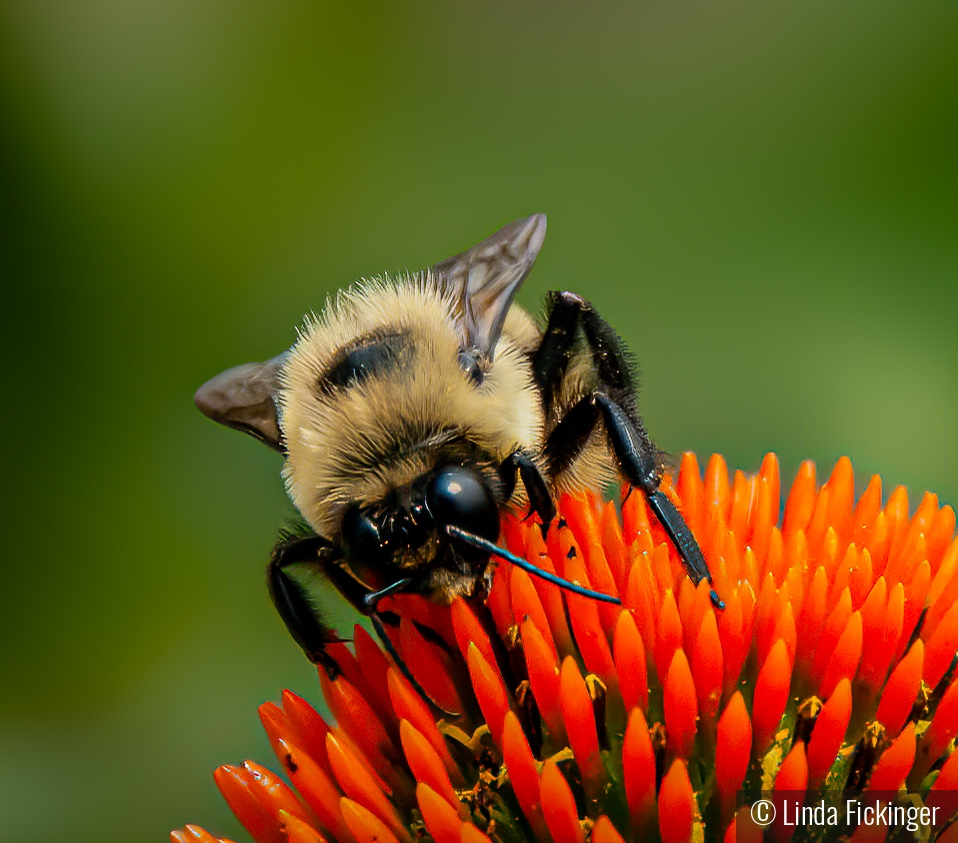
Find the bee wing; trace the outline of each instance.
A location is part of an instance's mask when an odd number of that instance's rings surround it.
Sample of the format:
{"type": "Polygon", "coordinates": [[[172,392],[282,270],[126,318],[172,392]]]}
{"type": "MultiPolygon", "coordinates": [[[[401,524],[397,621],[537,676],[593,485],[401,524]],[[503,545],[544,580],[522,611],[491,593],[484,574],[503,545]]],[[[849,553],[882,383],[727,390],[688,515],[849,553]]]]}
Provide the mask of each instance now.
{"type": "Polygon", "coordinates": [[[194,397],[195,404],[206,416],[226,426],[248,433],[278,451],[284,451],[277,416],[275,397],[279,388],[279,373],[285,359],[284,354],[263,363],[249,363],[234,367],[214,377],[197,390],[194,397]]]}
{"type": "Polygon", "coordinates": [[[468,341],[484,356],[491,357],[499,338],[505,318],[516,292],[531,270],[543,243],[546,230],[546,215],[538,214],[513,221],[467,251],[436,264],[431,269],[442,290],[461,304],[468,341]]]}

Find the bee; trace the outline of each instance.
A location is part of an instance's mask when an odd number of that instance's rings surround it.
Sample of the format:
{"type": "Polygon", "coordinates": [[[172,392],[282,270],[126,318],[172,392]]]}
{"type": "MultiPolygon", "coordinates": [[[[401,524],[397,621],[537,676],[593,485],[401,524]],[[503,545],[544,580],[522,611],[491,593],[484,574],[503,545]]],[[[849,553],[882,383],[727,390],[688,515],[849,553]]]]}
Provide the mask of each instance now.
{"type": "MultiPolygon", "coordinates": [[[[283,535],[266,569],[272,600],[290,632],[310,660],[334,673],[338,670],[326,647],[340,638],[318,615],[311,584],[291,572],[302,564],[318,572],[373,621],[388,650],[392,650],[375,607],[384,596],[406,591],[446,605],[458,596],[482,598],[490,586],[493,555],[549,578],[547,573],[498,546],[501,511],[528,507],[545,532],[555,516],[554,500],[566,490],[601,487],[619,477],[644,494],[695,583],[712,580],[702,552],[680,513],[660,489],[662,461],[639,416],[631,358],[617,334],[586,300],[569,291],[549,294],[543,326],[512,301],[534,264],[544,240],[547,219],[541,214],[513,221],[468,250],[416,274],[363,281],[331,298],[318,316],[308,318],[292,348],[270,361],[237,366],[211,379],[195,393],[196,406],[213,420],[250,434],[285,456],[283,475],[289,496],[308,526],[306,533],[283,535]]],[[[552,581],[597,599],[617,600],[553,576],[552,581]]],[[[712,602],[723,605],[713,588],[712,602]]]]}

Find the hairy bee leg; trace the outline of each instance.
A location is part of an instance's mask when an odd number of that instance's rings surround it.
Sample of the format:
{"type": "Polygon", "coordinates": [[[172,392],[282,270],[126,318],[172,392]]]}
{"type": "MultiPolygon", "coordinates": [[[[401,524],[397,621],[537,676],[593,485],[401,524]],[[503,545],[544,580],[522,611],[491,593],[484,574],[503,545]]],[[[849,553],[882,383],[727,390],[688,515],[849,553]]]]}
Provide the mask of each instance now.
{"type": "Polygon", "coordinates": [[[504,460],[499,467],[499,475],[504,485],[504,491],[507,499],[511,497],[515,488],[517,472],[525,488],[530,502],[530,512],[539,515],[541,533],[545,536],[555,515],[555,506],[545,480],[535,463],[525,454],[520,451],[516,451],[504,460]]]}
{"type": "Polygon", "coordinates": [[[580,321],[591,351],[598,378],[603,390],[615,399],[623,408],[630,417],[634,416],[635,384],[633,374],[633,363],[620,337],[612,327],[587,301],[577,297],[580,303],[580,321]],[[630,406],[624,406],[625,402],[624,398],[630,402],[630,406]]]}
{"type": "MultiPolygon", "coordinates": [[[[627,481],[640,489],[682,558],[688,577],[697,585],[702,579],[712,584],[712,578],[702,551],[680,513],[659,488],[660,479],[656,470],[654,450],[646,437],[637,432],[625,410],[603,393],[594,393],[580,400],[554,429],[546,442],[545,452],[555,474],[560,473],[571,464],[585,446],[596,425],[602,420],[615,456],[627,481]]],[[[712,588],[709,595],[716,608],[724,608],[724,603],[712,588]]]]}
{"type": "Polygon", "coordinates": [[[312,569],[329,582],[360,614],[369,615],[375,613],[375,606],[379,599],[409,586],[406,579],[380,592],[372,593],[367,587],[357,580],[339,563],[342,558],[341,552],[321,537],[313,536],[291,539],[281,543],[275,548],[267,570],[268,586],[274,606],[295,641],[314,664],[324,667],[332,678],[341,671],[326,649],[327,645],[342,640],[335,631],[325,625],[318,614],[313,597],[315,590],[292,574],[289,569],[296,566],[312,569]]]}
{"type": "Polygon", "coordinates": [[[549,313],[548,322],[536,351],[531,358],[533,377],[543,399],[547,415],[551,411],[557,391],[564,376],[572,353],[581,312],[585,302],[576,294],[565,292],[553,292],[548,295],[547,306],[549,313]]]}
{"type": "Polygon", "coordinates": [[[326,649],[328,645],[341,640],[334,630],[324,624],[318,616],[308,588],[286,570],[296,564],[311,567],[318,571],[362,614],[368,616],[385,649],[412,687],[435,713],[445,716],[457,716],[436,705],[424,691],[392,644],[377,607],[381,598],[413,588],[413,579],[405,578],[377,592],[372,592],[336,563],[342,556],[320,536],[288,540],[276,547],[267,569],[269,591],[275,607],[291,635],[311,662],[325,669],[332,679],[341,673],[340,667],[326,649]]]}
{"type": "Polygon", "coordinates": [[[533,376],[544,398],[546,413],[551,410],[569,362],[576,352],[574,347],[578,329],[581,327],[592,356],[594,369],[600,390],[612,398],[626,413],[636,431],[648,442],[648,437],[636,408],[635,392],[634,363],[626,347],[612,326],[582,297],[572,292],[562,291],[550,293],[548,303],[549,319],[538,348],[532,358],[533,376]]]}
{"type": "Polygon", "coordinates": [[[340,567],[335,562],[339,557],[335,549],[318,536],[288,540],[278,545],[274,550],[267,568],[267,582],[272,601],[290,634],[311,662],[324,668],[332,678],[340,673],[339,666],[327,651],[327,646],[340,640],[337,634],[321,620],[310,597],[309,588],[288,572],[293,565],[304,565],[318,570],[326,576],[340,567]]]}
{"type": "MultiPolygon", "coordinates": [[[[603,419],[612,446],[626,479],[641,490],[681,556],[689,577],[696,583],[704,579],[711,583],[712,579],[702,552],[682,516],[658,488],[657,452],[643,425],[635,404],[635,390],[629,357],[616,332],[594,309],[589,303],[573,292],[552,293],[549,321],[539,348],[533,357],[534,376],[545,397],[547,412],[561,382],[573,349],[577,328],[581,325],[592,354],[596,375],[602,390],[581,400],[553,430],[545,449],[554,473],[562,473],[581,452],[599,419],[603,419]]],[[[713,604],[720,608],[725,606],[713,589],[711,595],[713,604]]]]}

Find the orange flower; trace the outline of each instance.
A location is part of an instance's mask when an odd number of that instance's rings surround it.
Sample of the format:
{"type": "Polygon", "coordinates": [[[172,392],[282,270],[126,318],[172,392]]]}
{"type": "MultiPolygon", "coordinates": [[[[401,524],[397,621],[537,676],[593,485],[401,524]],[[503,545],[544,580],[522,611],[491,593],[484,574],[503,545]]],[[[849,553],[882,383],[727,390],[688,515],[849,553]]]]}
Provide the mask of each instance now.
{"type": "MultiPolygon", "coordinates": [[[[726,610],[714,610],[705,583],[694,587],[640,494],[628,495],[620,510],[591,496],[566,497],[545,542],[532,524],[505,518],[502,538],[510,550],[559,575],[621,598],[621,607],[571,594],[507,564],[498,565],[487,604],[440,607],[415,597],[395,596],[387,609],[402,620],[389,630],[395,647],[436,706],[424,702],[361,626],[356,628],[353,651],[341,644],[332,648],[342,673],[333,680],[320,670],[322,689],[337,726],[330,725],[300,697],[284,691],[282,706],[265,703],[259,713],[284,772],[295,789],[255,763],[218,768],[214,777],[233,811],[257,843],[409,843],[430,836],[435,843],[536,842],[619,843],[657,838],[669,843],[698,839],[731,840],[749,822],[739,805],[739,792],[909,789],[932,803],[958,784],[958,677],[958,551],[954,511],[927,494],[910,518],[906,491],[898,487],[883,506],[880,478],[874,477],[856,503],[851,463],[843,458],[820,488],[811,462],[801,466],[779,520],[780,482],[777,458],[767,455],[757,476],[729,475],[722,457],[711,457],[703,479],[694,455],[686,455],[675,483],[663,483],[702,545],[726,610]]],[[[219,840],[194,825],[172,833],[173,842],[219,840]]]]}

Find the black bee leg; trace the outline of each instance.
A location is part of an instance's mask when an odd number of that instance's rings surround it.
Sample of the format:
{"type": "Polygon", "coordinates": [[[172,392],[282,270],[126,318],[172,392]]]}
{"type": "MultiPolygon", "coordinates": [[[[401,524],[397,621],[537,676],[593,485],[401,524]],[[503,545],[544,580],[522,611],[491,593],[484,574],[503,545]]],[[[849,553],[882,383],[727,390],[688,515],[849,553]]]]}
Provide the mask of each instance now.
{"type": "MultiPolygon", "coordinates": [[[[569,292],[551,293],[549,320],[539,347],[532,357],[533,375],[542,394],[546,413],[551,412],[569,362],[574,353],[577,330],[581,327],[592,356],[594,369],[600,390],[577,403],[552,431],[546,445],[546,455],[550,460],[553,475],[561,474],[582,451],[599,419],[603,420],[612,446],[626,480],[641,489],[681,556],[690,578],[696,583],[704,579],[711,583],[711,576],[699,546],[681,515],[659,489],[658,454],[643,425],[636,406],[636,387],[628,352],[613,328],[581,297],[569,292]]],[[[717,607],[724,605],[713,589],[712,600],[717,607]]]]}
{"type": "Polygon", "coordinates": [[[294,640],[299,644],[310,661],[326,670],[331,679],[342,673],[340,667],[326,649],[328,645],[342,640],[319,616],[311,596],[316,591],[314,582],[294,576],[291,569],[296,565],[319,574],[333,585],[357,611],[369,618],[386,651],[411,685],[433,711],[443,716],[455,716],[438,706],[429,698],[396,650],[386,631],[383,617],[377,610],[378,601],[394,593],[416,590],[412,578],[404,578],[379,591],[372,592],[339,564],[341,553],[320,536],[295,538],[280,543],[274,550],[267,572],[270,595],[277,610],[294,640]]]}
{"type": "Polygon", "coordinates": [[[499,475],[504,487],[505,499],[511,498],[515,488],[517,472],[528,495],[530,503],[530,516],[533,512],[539,516],[541,533],[545,536],[555,514],[555,506],[548,487],[539,469],[527,455],[520,451],[516,451],[504,460],[499,467],[499,475]]]}
{"type": "MultiPolygon", "coordinates": [[[[645,494],[650,506],[681,556],[688,576],[697,585],[702,579],[712,584],[712,578],[699,545],[679,512],[659,488],[660,479],[657,471],[655,451],[647,436],[636,430],[625,410],[604,393],[596,392],[580,400],[567,414],[551,433],[546,443],[545,452],[554,474],[559,474],[568,467],[583,449],[596,425],[602,419],[613,451],[626,480],[645,494]]],[[[710,593],[713,604],[718,608],[725,608],[714,588],[710,593]]]]}
{"type": "Polygon", "coordinates": [[[600,390],[618,404],[625,413],[634,429],[649,444],[650,450],[654,451],[637,410],[634,363],[626,347],[611,325],[586,300],[574,293],[565,291],[550,293],[548,307],[550,313],[548,323],[538,348],[532,357],[533,376],[543,398],[546,415],[552,410],[570,360],[576,354],[575,343],[580,326],[585,336],[600,390]]]}
{"type": "Polygon", "coordinates": [[[532,357],[532,366],[533,376],[544,402],[547,415],[552,408],[557,391],[565,374],[572,353],[584,300],[572,293],[564,292],[551,292],[547,300],[547,308],[549,312],[549,319],[538,348],[532,357]]]}
{"type": "Polygon", "coordinates": [[[314,664],[324,667],[331,678],[339,674],[339,667],[326,649],[327,645],[341,640],[334,630],[324,624],[310,596],[315,592],[310,583],[294,576],[292,570],[294,566],[315,571],[327,576],[340,569],[336,563],[340,556],[337,550],[321,537],[292,538],[281,543],[274,549],[267,571],[268,587],[273,603],[292,637],[314,664]]]}
{"type": "MultiPolygon", "coordinates": [[[[645,492],[648,503],[681,556],[690,579],[696,584],[703,579],[712,585],[712,577],[700,548],[687,524],[672,502],[659,488],[652,492],[645,492]]],[[[715,590],[710,588],[710,600],[717,609],[724,609],[725,605],[715,590]]]]}

